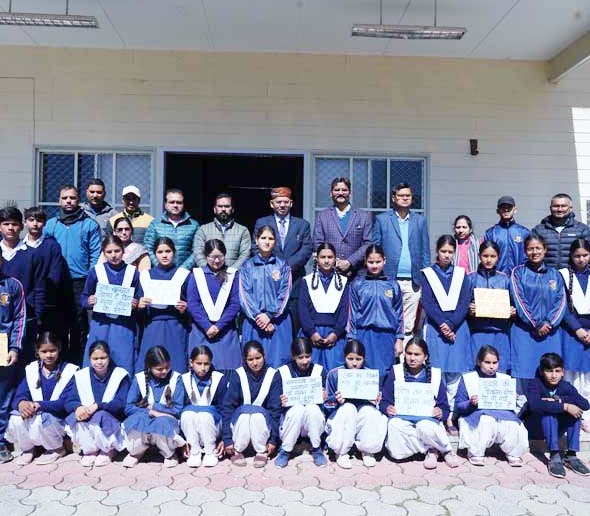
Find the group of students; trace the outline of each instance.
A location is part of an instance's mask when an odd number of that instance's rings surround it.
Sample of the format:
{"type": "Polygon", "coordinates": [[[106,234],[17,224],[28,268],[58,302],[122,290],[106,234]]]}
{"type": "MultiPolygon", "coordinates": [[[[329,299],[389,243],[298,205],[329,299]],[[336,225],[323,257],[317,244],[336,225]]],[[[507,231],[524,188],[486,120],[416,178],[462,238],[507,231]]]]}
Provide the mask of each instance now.
{"type": "MultiPolygon", "coordinates": [[[[436,263],[422,270],[422,305],[425,318],[423,339],[414,338],[404,347],[402,297],[397,281],[384,275],[385,255],[380,245],[370,245],[365,252],[365,272],[352,280],[337,273],[335,247],[325,242],[315,250],[314,270],[300,282],[296,311],[300,338],[293,342],[293,310],[289,309],[292,285],[289,265],[273,253],[277,238],[271,226],[261,226],[255,234],[257,253],[237,271],[225,266],[225,243],[216,239],[205,242],[206,266],[190,271],[174,266],[175,243],[167,237],[156,240],[153,250],[158,265],[142,272],[123,261],[125,246],[118,236],[109,235],[102,241],[103,260],[90,271],[81,297],[84,308],[91,309],[96,305],[98,283],[132,287],[131,315],[93,312],[81,371],[58,360],[59,343],[40,341],[37,350],[38,360],[30,363],[12,404],[15,410],[6,435],[16,440],[30,426],[34,439],[19,444],[23,463],[32,460],[32,447],[41,445],[46,451],[37,461],[53,461],[64,452],[50,437],[60,433],[55,421],[66,416],[64,430],[80,447],[84,466],[108,464],[113,450],[129,449],[124,465],[133,466],[151,444],[157,446],[169,466],[176,463],[176,449],[186,445],[189,465],[214,465],[222,451],[237,465],[244,464],[244,451],[250,444],[256,452],[254,465],[263,465],[281,442],[275,465],[285,466],[302,431],[311,441],[313,461],[320,467],[327,462],[322,451],[322,434],[342,467],[351,467],[349,452],[355,444],[366,466],[371,466],[383,445],[396,460],[424,452],[426,468],[435,467],[439,453],[450,466],[458,465],[447,435],[459,433],[473,464],[482,465],[484,451],[492,442],[500,441],[511,465],[518,466],[527,447],[526,432],[515,415],[478,412],[474,374],[493,376],[508,373],[519,380],[518,393],[529,396],[532,385],[543,384],[538,404],[529,399],[528,408],[557,415],[557,435],[570,426],[589,430],[590,423],[582,420],[588,409],[590,298],[588,287],[590,243],[580,238],[571,245],[569,267],[559,271],[543,265],[546,247],[542,237],[533,234],[524,241],[527,262],[514,268],[510,277],[496,269],[501,252],[492,240],[479,245],[477,270],[469,274],[454,262],[458,243],[452,235],[442,235],[436,243],[436,263]],[[431,418],[413,419],[396,415],[394,385],[399,382],[432,382],[435,407],[431,418]],[[375,400],[346,400],[339,394],[336,371],[341,367],[378,369],[383,393],[375,400]],[[281,388],[281,378],[315,374],[325,376],[325,402],[322,407],[289,407],[281,388]],[[509,290],[512,307],[511,319],[475,318],[474,287],[509,290]],[[580,397],[571,399],[558,396],[543,371],[565,367],[568,384],[580,397]],[[144,293],[157,292],[164,282],[178,294],[175,305],[159,304],[144,293]],[[498,423],[496,430],[466,430],[489,422],[488,416],[498,423]],[[564,426],[563,414],[575,419],[575,425],[564,426]],[[194,428],[207,427],[207,439],[194,428]],[[510,428],[511,438],[499,438],[510,428]],[[35,442],[42,433],[49,441],[35,442]],[[235,326],[241,312],[241,331],[235,326]]],[[[554,473],[564,464],[585,475],[585,467],[575,456],[575,429],[564,461],[548,437],[554,473]]]]}

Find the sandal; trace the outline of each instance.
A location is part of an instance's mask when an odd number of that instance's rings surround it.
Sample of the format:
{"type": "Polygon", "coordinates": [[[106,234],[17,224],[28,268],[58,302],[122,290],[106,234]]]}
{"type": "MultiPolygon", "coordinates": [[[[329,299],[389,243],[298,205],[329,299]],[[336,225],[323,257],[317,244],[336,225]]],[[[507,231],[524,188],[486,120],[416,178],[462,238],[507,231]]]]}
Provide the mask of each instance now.
{"type": "Polygon", "coordinates": [[[239,452],[235,452],[230,458],[232,464],[236,466],[241,467],[246,466],[246,462],[245,458],[243,454],[239,452]]]}
{"type": "Polygon", "coordinates": [[[262,468],[267,465],[268,460],[268,456],[265,454],[257,454],[254,458],[253,462],[253,466],[256,468],[262,468]]]}

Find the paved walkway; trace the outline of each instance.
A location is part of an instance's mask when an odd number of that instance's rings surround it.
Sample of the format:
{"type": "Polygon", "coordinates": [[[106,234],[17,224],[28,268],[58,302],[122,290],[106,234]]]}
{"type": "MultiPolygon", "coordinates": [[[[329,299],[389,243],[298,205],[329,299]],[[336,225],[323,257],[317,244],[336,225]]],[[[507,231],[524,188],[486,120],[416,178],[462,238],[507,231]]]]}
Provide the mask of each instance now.
{"type": "MultiPolygon", "coordinates": [[[[164,469],[160,463],[141,463],[134,469],[126,469],[116,462],[106,467],[86,469],[80,466],[75,455],[64,457],[57,464],[45,466],[6,464],[0,466],[0,485],[1,513],[7,516],[36,515],[67,516],[72,514],[97,516],[112,515],[234,516],[333,516],[458,515],[496,515],[500,516],[533,515],[574,515],[587,516],[590,512],[590,477],[581,477],[569,471],[565,480],[548,476],[545,463],[528,453],[523,468],[511,468],[503,461],[488,456],[485,467],[475,467],[466,462],[454,470],[441,463],[436,471],[426,471],[419,462],[393,463],[384,458],[372,469],[365,468],[360,461],[353,460],[353,470],[342,470],[333,463],[322,469],[314,467],[308,454],[292,460],[287,468],[278,470],[271,461],[264,469],[256,470],[249,464],[244,468],[232,467],[227,460],[212,468],[189,469],[184,463],[173,469],[164,469]]],[[[590,454],[585,452],[581,456],[587,463],[590,454]]]]}

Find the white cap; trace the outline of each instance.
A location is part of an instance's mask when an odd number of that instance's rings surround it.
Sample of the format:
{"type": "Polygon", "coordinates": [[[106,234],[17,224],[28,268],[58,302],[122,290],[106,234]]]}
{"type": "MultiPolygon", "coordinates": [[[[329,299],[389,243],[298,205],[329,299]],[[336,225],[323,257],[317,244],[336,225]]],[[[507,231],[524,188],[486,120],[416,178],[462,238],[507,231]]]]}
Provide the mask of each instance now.
{"type": "Polygon", "coordinates": [[[141,194],[139,189],[137,186],[133,185],[129,185],[124,187],[122,191],[122,195],[123,197],[128,194],[133,194],[140,198],[141,198],[141,194]]]}

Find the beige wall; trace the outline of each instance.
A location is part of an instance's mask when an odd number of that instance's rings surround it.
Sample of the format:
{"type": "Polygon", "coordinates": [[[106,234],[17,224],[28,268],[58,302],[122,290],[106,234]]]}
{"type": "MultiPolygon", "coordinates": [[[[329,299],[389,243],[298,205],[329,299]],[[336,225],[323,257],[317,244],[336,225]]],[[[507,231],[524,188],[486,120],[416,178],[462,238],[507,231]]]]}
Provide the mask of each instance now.
{"type": "Polygon", "coordinates": [[[557,191],[568,191],[575,197],[576,211],[580,214],[580,197],[590,197],[589,165],[590,119],[590,66],[581,69],[556,86],[547,83],[543,63],[498,61],[298,55],[128,51],[0,47],[0,177],[3,181],[0,203],[13,198],[23,207],[33,200],[34,147],[43,146],[98,148],[120,147],[249,150],[427,155],[430,159],[428,210],[432,236],[447,231],[454,216],[461,211],[472,215],[478,234],[495,221],[495,201],[500,194],[514,194],[520,206],[519,221],[531,226],[547,213],[548,198],[557,191]],[[470,157],[468,139],[479,138],[480,156],[470,157]]]}

